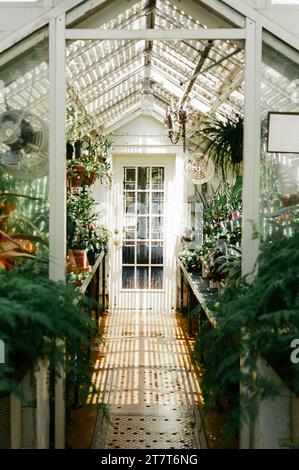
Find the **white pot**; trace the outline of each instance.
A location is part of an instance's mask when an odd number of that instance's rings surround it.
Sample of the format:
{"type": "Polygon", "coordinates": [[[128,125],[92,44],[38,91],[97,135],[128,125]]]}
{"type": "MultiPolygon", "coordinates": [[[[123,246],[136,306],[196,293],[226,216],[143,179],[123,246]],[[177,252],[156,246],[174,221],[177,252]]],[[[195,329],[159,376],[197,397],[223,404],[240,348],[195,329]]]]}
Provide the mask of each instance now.
{"type": "Polygon", "coordinates": [[[209,282],[209,287],[212,288],[219,288],[219,284],[218,280],[217,282],[215,282],[211,280],[209,282]]]}

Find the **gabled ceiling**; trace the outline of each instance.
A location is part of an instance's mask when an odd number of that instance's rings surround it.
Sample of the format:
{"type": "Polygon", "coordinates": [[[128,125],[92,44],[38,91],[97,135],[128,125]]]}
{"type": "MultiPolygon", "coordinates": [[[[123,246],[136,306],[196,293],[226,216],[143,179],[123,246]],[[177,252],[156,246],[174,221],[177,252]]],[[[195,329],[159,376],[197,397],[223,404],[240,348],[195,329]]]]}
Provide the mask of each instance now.
{"type": "MultiPolygon", "coordinates": [[[[244,50],[242,42],[223,41],[217,40],[211,45],[207,58],[203,59],[208,46],[207,41],[150,41],[140,40],[98,41],[68,41],[66,50],[67,68],[67,89],[70,103],[75,100],[80,107],[93,117],[92,121],[97,130],[107,133],[115,129],[133,116],[144,111],[145,98],[150,99],[152,115],[163,123],[169,104],[178,103],[201,61],[201,72],[196,76],[186,104],[189,114],[216,114],[224,116],[243,111],[244,50]],[[146,87],[151,89],[151,93],[144,93],[146,87]]],[[[87,8],[75,19],[74,10],[68,13],[69,22],[74,27],[97,27],[103,29],[137,29],[141,28],[160,29],[197,29],[209,27],[231,27],[228,23],[195,0],[109,0],[102,2],[87,1],[81,4],[87,8]],[[101,7],[89,11],[87,6],[101,3],[101,7]]],[[[0,78],[5,84],[5,98],[10,108],[28,109],[47,121],[49,112],[48,30],[44,28],[28,39],[27,48],[20,43],[14,56],[14,47],[0,58],[0,78]]],[[[280,70],[275,43],[272,54],[267,53],[263,65],[262,108],[268,109],[273,100],[281,105],[281,109],[296,110],[296,104],[292,103],[288,90],[294,74],[291,64],[285,77],[285,69],[280,70]]],[[[5,103],[0,101],[0,112],[6,109],[5,103]]]]}
{"type": "MultiPolygon", "coordinates": [[[[182,96],[202,57],[203,52],[207,46],[207,41],[148,41],[142,40],[120,41],[80,41],[68,42],[67,49],[67,80],[72,93],[72,100],[76,95],[81,104],[94,119],[102,132],[107,132],[116,126],[118,122],[143,107],[143,95],[144,80],[146,77],[152,89],[152,110],[161,120],[165,120],[166,110],[170,103],[178,101],[182,96]]],[[[201,73],[197,76],[186,103],[190,113],[204,113],[217,112],[224,115],[230,114],[235,110],[242,112],[243,102],[242,88],[244,73],[244,52],[241,44],[217,40],[213,45],[208,56],[202,64],[201,73]]],[[[124,9],[124,2],[120,2],[121,6],[111,19],[97,26],[102,29],[174,29],[195,29],[208,27],[200,19],[193,17],[167,0],[142,0],[124,9]]]]}

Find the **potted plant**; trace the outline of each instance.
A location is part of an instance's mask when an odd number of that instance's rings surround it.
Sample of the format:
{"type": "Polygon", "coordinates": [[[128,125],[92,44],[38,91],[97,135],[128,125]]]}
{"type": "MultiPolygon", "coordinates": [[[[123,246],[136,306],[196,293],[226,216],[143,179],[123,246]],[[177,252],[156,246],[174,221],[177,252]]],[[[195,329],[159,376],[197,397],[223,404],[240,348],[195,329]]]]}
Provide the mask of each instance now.
{"type": "MultiPolygon", "coordinates": [[[[89,188],[86,186],[77,194],[73,194],[69,191],[67,203],[67,244],[69,252],[75,258],[76,272],[86,272],[90,269],[90,265],[94,264],[96,256],[103,250],[106,251],[108,246],[109,232],[103,225],[97,226],[96,222],[98,214],[94,212],[95,201],[89,188]]],[[[69,265],[69,271],[75,270],[69,265]]]]}
{"type": "Polygon", "coordinates": [[[239,175],[242,169],[243,155],[243,134],[244,122],[243,117],[238,114],[236,114],[223,120],[214,117],[210,118],[207,122],[202,124],[196,135],[204,139],[204,147],[203,151],[207,153],[213,160],[217,171],[221,172],[223,178],[227,178],[227,172],[231,171],[235,174],[239,175]]]}
{"type": "Polygon", "coordinates": [[[82,186],[83,178],[85,171],[85,162],[78,159],[76,160],[68,160],[67,163],[67,176],[68,186],[73,187],[78,187],[82,186]]]}
{"type": "Polygon", "coordinates": [[[83,366],[86,362],[86,347],[91,347],[91,337],[96,330],[94,323],[86,312],[88,305],[86,297],[82,296],[72,286],[49,280],[47,274],[48,260],[33,260],[25,263],[9,271],[0,270],[0,337],[5,342],[6,352],[6,362],[0,366],[0,397],[13,393],[20,394],[20,383],[27,371],[35,367],[41,359],[49,362],[59,376],[59,370],[65,363],[64,341],[66,341],[68,350],[72,356],[80,358],[77,362],[78,374],[86,376],[86,370],[83,366]]]}

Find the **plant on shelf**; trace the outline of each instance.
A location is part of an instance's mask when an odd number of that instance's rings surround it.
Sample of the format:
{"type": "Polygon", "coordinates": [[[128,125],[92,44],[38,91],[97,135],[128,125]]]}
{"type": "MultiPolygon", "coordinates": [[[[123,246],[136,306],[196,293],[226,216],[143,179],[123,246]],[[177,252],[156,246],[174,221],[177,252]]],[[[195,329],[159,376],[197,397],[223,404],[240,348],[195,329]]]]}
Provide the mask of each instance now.
{"type": "Polygon", "coordinates": [[[264,376],[258,365],[259,358],[263,358],[270,364],[293,393],[299,394],[299,368],[290,362],[290,345],[292,340],[299,337],[299,298],[298,294],[299,276],[299,225],[289,225],[289,236],[281,234],[281,238],[269,239],[262,243],[262,247],[258,262],[258,271],[252,283],[248,283],[247,277],[243,277],[222,291],[214,307],[217,323],[214,329],[202,328],[197,341],[197,350],[204,359],[204,372],[201,384],[206,408],[211,410],[217,402],[224,403],[227,399],[233,404],[226,430],[228,434],[234,434],[242,423],[255,418],[260,401],[276,397],[282,391],[273,381],[264,376]],[[242,394],[242,401],[238,400],[240,383],[243,390],[248,390],[248,394],[242,394]],[[240,359],[243,358],[243,367],[240,368],[240,359]]]}
{"type": "Polygon", "coordinates": [[[204,241],[202,245],[196,249],[192,250],[185,249],[179,256],[188,271],[198,273],[202,270],[204,277],[207,277],[212,282],[219,282],[224,283],[234,282],[240,270],[239,248],[241,241],[241,217],[242,177],[237,177],[235,183],[232,185],[226,182],[222,182],[222,191],[213,194],[207,202],[203,215],[203,237],[204,241]]]}
{"type": "Polygon", "coordinates": [[[76,367],[69,361],[67,365],[69,373],[75,371],[81,378],[90,381],[86,368],[88,360],[86,349],[92,346],[90,338],[96,334],[95,324],[85,310],[90,308],[87,298],[79,294],[72,286],[48,280],[48,259],[38,259],[32,261],[28,261],[10,271],[0,271],[0,337],[5,342],[6,362],[0,366],[0,397],[13,393],[21,395],[20,383],[26,372],[38,366],[39,361],[47,361],[59,377],[60,368],[64,366],[65,360],[64,341],[66,341],[68,353],[71,357],[77,357],[76,367]]]}
{"type": "Polygon", "coordinates": [[[215,165],[217,171],[221,174],[223,178],[227,178],[228,172],[239,175],[242,171],[243,151],[243,117],[236,113],[233,117],[226,117],[224,120],[214,117],[209,118],[207,122],[201,124],[200,128],[195,132],[195,136],[199,137],[204,140],[202,150],[211,157],[215,165]]]}
{"type": "Polygon", "coordinates": [[[179,257],[187,271],[191,273],[197,273],[201,272],[202,266],[202,250],[200,249],[191,250],[185,249],[180,253],[179,257]]]}
{"type": "Polygon", "coordinates": [[[107,251],[109,236],[109,231],[102,225],[97,224],[98,214],[94,211],[95,205],[95,201],[88,187],[84,187],[79,191],[74,194],[71,192],[68,193],[67,207],[67,242],[69,262],[68,267],[68,271],[79,271],[76,273],[83,273],[89,270],[89,266],[94,264],[96,256],[102,251],[107,251]],[[75,259],[72,259],[72,254],[75,259]]]}

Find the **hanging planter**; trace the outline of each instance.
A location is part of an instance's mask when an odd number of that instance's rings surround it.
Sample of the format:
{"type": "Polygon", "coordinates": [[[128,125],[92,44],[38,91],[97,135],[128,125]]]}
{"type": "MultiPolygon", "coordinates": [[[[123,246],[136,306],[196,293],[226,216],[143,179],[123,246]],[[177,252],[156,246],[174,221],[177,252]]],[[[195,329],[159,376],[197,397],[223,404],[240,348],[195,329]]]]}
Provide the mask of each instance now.
{"type": "Polygon", "coordinates": [[[85,170],[85,166],[83,165],[77,164],[71,166],[68,170],[67,174],[68,180],[68,185],[71,187],[77,187],[82,186],[82,183],[85,170]]]}
{"type": "Polygon", "coordinates": [[[205,153],[213,160],[217,172],[225,179],[230,172],[236,175],[240,175],[242,173],[243,151],[243,132],[244,124],[243,117],[237,114],[234,116],[221,120],[214,117],[208,119],[194,135],[203,139],[205,153]]]}

